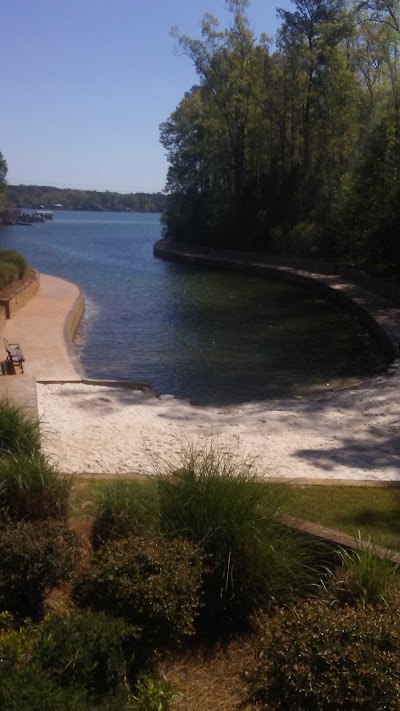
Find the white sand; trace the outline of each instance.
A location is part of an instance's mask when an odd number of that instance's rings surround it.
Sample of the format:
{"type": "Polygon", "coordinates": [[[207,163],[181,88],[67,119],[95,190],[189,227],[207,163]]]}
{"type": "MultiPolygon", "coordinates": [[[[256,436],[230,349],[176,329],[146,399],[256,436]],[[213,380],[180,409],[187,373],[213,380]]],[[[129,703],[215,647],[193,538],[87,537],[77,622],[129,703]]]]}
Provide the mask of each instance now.
{"type": "Polygon", "coordinates": [[[39,407],[45,438],[45,452],[57,461],[62,471],[94,474],[151,473],[154,461],[171,458],[187,443],[205,444],[215,437],[221,447],[235,447],[256,458],[258,471],[269,476],[346,479],[400,480],[400,369],[395,367],[388,376],[378,376],[353,389],[318,394],[311,397],[276,400],[230,407],[200,407],[165,396],[159,399],[147,393],[127,389],[83,384],[37,385],[39,407]]]}

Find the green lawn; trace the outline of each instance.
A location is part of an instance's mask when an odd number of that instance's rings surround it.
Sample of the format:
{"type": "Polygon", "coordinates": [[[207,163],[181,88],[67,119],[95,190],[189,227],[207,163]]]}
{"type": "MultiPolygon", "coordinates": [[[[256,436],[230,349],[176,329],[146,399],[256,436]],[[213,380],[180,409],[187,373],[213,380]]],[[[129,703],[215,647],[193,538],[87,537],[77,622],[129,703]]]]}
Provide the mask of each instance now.
{"type": "MultiPolygon", "coordinates": [[[[303,487],[290,486],[287,499],[283,505],[284,512],[292,515],[357,537],[359,531],[364,539],[371,538],[376,545],[381,545],[400,551],[400,489],[389,488],[309,486],[303,487]]],[[[111,479],[81,478],[77,477],[73,485],[71,505],[71,518],[90,518],[93,514],[93,506],[97,493],[112,480],[111,479]]],[[[145,480],[139,479],[136,486],[142,487],[147,485],[145,480]]]]}

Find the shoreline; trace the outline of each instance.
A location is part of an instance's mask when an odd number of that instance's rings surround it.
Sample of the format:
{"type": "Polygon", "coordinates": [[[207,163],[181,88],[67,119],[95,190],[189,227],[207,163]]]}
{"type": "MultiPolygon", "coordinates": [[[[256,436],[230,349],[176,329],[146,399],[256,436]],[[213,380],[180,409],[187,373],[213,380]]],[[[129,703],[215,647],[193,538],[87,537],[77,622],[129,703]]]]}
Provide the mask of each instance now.
{"type": "Polygon", "coordinates": [[[71,326],[71,313],[82,298],[82,292],[70,282],[42,274],[40,292],[7,323],[6,333],[22,343],[26,357],[27,374],[4,378],[5,383],[15,383],[26,388],[35,380],[44,451],[65,472],[96,476],[113,475],[141,476],[151,474],[155,467],[166,460],[175,460],[181,449],[190,444],[201,447],[217,442],[219,447],[251,456],[262,476],[281,477],[302,483],[304,479],[377,483],[400,482],[400,365],[398,361],[391,366],[389,374],[374,376],[353,387],[341,390],[320,392],[303,398],[293,397],[221,407],[199,407],[165,394],[158,397],[140,384],[132,383],[130,388],[116,382],[82,380],[71,361],[66,334],[71,326]]]}

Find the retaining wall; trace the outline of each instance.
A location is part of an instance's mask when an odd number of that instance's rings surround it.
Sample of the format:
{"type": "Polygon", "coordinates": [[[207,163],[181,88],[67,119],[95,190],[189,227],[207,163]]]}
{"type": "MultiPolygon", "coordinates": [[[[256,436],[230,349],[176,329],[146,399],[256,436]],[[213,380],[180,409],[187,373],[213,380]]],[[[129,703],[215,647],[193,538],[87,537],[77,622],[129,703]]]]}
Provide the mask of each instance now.
{"type": "Polygon", "coordinates": [[[357,316],[378,342],[391,361],[400,357],[400,311],[386,298],[373,293],[362,286],[346,280],[340,274],[340,267],[332,263],[294,257],[283,260],[281,257],[228,250],[210,249],[170,242],[164,239],[154,243],[154,254],[165,259],[185,262],[261,275],[297,284],[314,290],[328,299],[333,300],[357,316]]]}
{"type": "Polygon", "coordinates": [[[12,294],[6,298],[0,299],[0,334],[4,328],[5,321],[13,317],[13,315],[37,294],[40,286],[40,275],[36,270],[30,269],[27,279],[22,286],[16,284],[12,294]]]}

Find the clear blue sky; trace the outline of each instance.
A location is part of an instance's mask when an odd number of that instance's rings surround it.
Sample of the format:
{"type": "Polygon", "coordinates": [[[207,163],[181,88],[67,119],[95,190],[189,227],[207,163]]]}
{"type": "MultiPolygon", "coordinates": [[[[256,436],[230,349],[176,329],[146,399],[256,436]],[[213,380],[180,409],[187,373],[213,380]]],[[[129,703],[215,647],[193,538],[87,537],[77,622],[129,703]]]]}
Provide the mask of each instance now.
{"type": "MultiPolygon", "coordinates": [[[[228,24],[224,0],[1,0],[1,42],[0,47],[1,75],[0,150],[8,164],[8,182],[12,184],[34,184],[127,192],[163,190],[168,165],[159,138],[159,124],[167,118],[197,79],[189,59],[174,54],[174,42],[169,34],[172,26],[177,25],[180,32],[198,37],[201,17],[207,10],[219,18],[223,27],[228,24]]],[[[265,32],[272,37],[279,25],[275,7],[292,8],[290,0],[253,0],[248,12],[256,35],[265,32]]]]}

